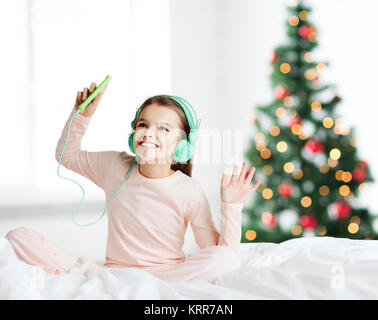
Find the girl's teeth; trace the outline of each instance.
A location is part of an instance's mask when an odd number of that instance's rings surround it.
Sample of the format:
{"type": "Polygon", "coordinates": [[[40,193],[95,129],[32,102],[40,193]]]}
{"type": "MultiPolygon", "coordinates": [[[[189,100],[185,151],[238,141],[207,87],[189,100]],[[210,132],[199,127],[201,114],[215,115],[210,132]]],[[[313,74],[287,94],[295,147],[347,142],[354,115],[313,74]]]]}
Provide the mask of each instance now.
{"type": "Polygon", "coordinates": [[[142,146],[155,147],[156,149],[156,145],[155,144],[147,143],[143,143],[141,144],[142,146]]]}

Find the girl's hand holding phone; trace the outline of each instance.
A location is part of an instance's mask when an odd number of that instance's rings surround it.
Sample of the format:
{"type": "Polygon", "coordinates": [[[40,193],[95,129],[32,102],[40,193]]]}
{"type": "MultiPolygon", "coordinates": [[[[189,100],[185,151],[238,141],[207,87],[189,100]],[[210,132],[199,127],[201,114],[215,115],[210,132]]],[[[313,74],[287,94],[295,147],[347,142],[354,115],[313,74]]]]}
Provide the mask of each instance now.
{"type": "MultiPolygon", "coordinates": [[[[90,117],[94,114],[101,99],[103,94],[107,88],[108,84],[106,84],[104,88],[100,91],[90,103],[82,110],[78,113],[86,117],[90,117]]],[[[96,89],[96,83],[92,82],[89,89],[86,87],[81,91],[77,92],[77,96],[75,104],[75,109],[77,110],[79,105],[86,100],[89,95],[96,89]]]]}

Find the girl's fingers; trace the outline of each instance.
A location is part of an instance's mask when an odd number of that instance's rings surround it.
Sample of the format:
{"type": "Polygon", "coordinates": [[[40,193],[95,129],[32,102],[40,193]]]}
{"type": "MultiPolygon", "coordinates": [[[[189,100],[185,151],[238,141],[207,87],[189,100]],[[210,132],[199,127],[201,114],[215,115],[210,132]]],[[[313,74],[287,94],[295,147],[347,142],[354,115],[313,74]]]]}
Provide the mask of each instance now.
{"type": "Polygon", "coordinates": [[[234,165],[232,175],[230,182],[230,184],[235,184],[237,181],[237,177],[238,165],[234,165]]]}
{"type": "Polygon", "coordinates": [[[86,86],[83,91],[82,98],[83,101],[86,100],[88,91],[88,89],[86,86]]]}
{"type": "Polygon", "coordinates": [[[256,169],[254,168],[256,167],[252,167],[249,172],[245,181],[247,184],[251,184],[249,183],[251,182],[256,169]]]}
{"type": "Polygon", "coordinates": [[[98,103],[101,99],[104,92],[108,85],[107,83],[102,90],[98,93],[94,99],[94,102],[98,103]]]}
{"type": "Polygon", "coordinates": [[[226,187],[227,183],[227,178],[225,173],[223,173],[221,181],[221,187],[226,187]]]}
{"type": "Polygon", "coordinates": [[[238,182],[243,182],[245,181],[245,177],[247,168],[247,163],[245,162],[243,162],[242,169],[239,177],[238,182]]]}
{"type": "Polygon", "coordinates": [[[249,189],[251,192],[254,192],[259,186],[261,182],[261,180],[258,180],[255,185],[255,186],[249,189]]]}
{"type": "Polygon", "coordinates": [[[81,91],[77,92],[77,95],[75,104],[76,110],[78,106],[79,106],[81,97],[81,91]]]}
{"type": "Polygon", "coordinates": [[[96,86],[96,85],[93,81],[90,86],[89,91],[91,93],[95,90],[96,86]]]}

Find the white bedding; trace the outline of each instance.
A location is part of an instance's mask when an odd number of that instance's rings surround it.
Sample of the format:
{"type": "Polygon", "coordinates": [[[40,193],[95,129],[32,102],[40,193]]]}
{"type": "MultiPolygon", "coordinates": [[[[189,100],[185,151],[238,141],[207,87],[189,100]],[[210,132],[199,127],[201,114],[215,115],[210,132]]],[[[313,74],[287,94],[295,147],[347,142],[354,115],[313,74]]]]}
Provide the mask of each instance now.
{"type": "Polygon", "coordinates": [[[202,281],[194,281],[186,283],[177,283],[164,281],[145,271],[134,269],[103,268],[89,271],[87,278],[79,274],[50,275],[19,260],[7,239],[0,235],[0,299],[172,299],[318,299],[378,299],[378,240],[355,240],[327,237],[312,237],[289,240],[280,244],[268,243],[260,243],[242,244],[239,253],[242,263],[241,268],[222,276],[215,285],[202,281]]]}

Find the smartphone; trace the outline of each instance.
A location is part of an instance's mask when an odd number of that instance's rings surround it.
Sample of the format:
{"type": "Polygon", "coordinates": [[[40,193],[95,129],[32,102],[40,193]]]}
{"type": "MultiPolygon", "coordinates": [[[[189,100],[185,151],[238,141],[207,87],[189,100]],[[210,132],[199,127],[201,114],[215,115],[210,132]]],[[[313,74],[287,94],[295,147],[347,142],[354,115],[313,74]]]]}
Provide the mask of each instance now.
{"type": "Polygon", "coordinates": [[[86,100],[81,103],[78,107],[78,109],[83,110],[95,97],[106,85],[108,83],[112,80],[111,76],[108,75],[102,83],[88,96],[86,100]]]}

